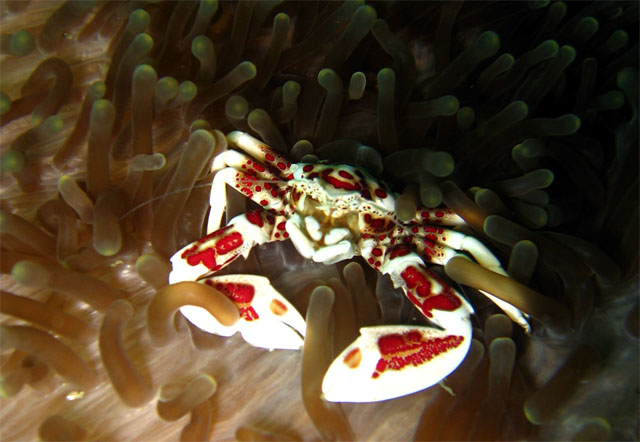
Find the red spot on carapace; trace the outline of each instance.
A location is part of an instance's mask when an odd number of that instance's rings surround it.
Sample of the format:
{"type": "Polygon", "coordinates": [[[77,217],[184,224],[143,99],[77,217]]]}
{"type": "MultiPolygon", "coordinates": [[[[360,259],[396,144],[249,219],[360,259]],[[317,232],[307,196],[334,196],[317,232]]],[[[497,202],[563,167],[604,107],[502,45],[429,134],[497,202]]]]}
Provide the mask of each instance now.
{"type": "Polygon", "coordinates": [[[344,170],[339,170],[338,172],[339,176],[343,177],[344,178],[352,180],[354,179],[353,175],[352,175],[348,172],[344,170]]]}
{"type": "Polygon", "coordinates": [[[286,164],[283,162],[278,162],[277,165],[278,168],[282,170],[284,170],[286,168],[286,164]]]}
{"type": "Polygon", "coordinates": [[[260,215],[259,211],[255,210],[246,213],[246,217],[248,221],[255,225],[259,227],[263,227],[263,220],[261,216],[260,215]]]}
{"type": "Polygon", "coordinates": [[[385,190],[381,188],[377,188],[375,191],[376,196],[377,196],[382,199],[386,198],[388,196],[386,191],[385,190]]]}
{"type": "Polygon", "coordinates": [[[287,222],[283,221],[279,223],[278,224],[276,227],[278,230],[285,230],[285,227],[286,223],[287,222]]]}
{"type": "Polygon", "coordinates": [[[458,347],[465,339],[461,336],[451,335],[439,338],[424,338],[420,332],[416,331],[409,331],[402,334],[392,334],[380,337],[377,342],[381,357],[371,378],[377,378],[383,373],[388,370],[392,370],[399,371],[408,366],[413,366],[417,367],[428,362],[437,356],[450,350],[458,347]]]}
{"type": "Polygon", "coordinates": [[[265,158],[269,161],[273,161],[275,160],[274,156],[268,153],[265,156],[265,158]]]}
{"type": "Polygon", "coordinates": [[[340,180],[335,177],[331,176],[333,169],[327,169],[322,172],[322,177],[325,181],[333,186],[338,189],[349,190],[347,191],[359,190],[360,186],[353,182],[344,181],[340,180]]]}
{"type": "Polygon", "coordinates": [[[360,364],[362,360],[362,353],[359,348],[355,348],[350,351],[347,354],[343,359],[343,363],[352,369],[356,369],[360,364]]]}
{"type": "Polygon", "coordinates": [[[372,250],[372,254],[377,257],[380,257],[382,254],[382,250],[378,248],[373,248],[372,250]]]}
{"type": "Polygon", "coordinates": [[[313,166],[311,165],[306,165],[304,166],[303,167],[303,172],[309,172],[313,170],[313,166]]]}
{"type": "Polygon", "coordinates": [[[443,211],[437,211],[435,214],[435,215],[437,218],[441,218],[445,215],[443,211]]]}
{"type": "Polygon", "coordinates": [[[381,218],[375,218],[371,221],[371,225],[377,230],[383,229],[385,226],[385,220],[381,218]]]}
{"type": "Polygon", "coordinates": [[[397,245],[399,246],[395,246],[389,255],[389,259],[393,260],[394,259],[398,257],[406,256],[407,254],[411,253],[411,249],[408,246],[404,245],[397,245]]]}
{"type": "Polygon", "coordinates": [[[264,199],[260,201],[260,204],[264,206],[268,205],[268,201],[264,199]]]}
{"type": "Polygon", "coordinates": [[[258,163],[254,163],[253,168],[260,172],[264,172],[265,171],[265,167],[262,165],[258,163]]]}

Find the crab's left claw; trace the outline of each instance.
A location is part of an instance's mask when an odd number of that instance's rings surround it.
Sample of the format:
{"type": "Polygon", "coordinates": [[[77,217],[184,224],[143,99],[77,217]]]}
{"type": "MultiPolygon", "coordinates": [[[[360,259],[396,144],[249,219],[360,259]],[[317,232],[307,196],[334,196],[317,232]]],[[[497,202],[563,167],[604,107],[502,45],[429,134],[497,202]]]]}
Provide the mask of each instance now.
{"type": "Polygon", "coordinates": [[[267,278],[254,275],[224,275],[205,278],[201,282],[210,285],[223,293],[235,303],[240,311],[240,320],[232,326],[223,326],[215,318],[202,308],[193,306],[185,306],[180,309],[184,316],[196,326],[207,332],[223,336],[230,336],[239,331],[247,343],[254,346],[269,349],[292,349],[296,350],[302,348],[306,325],[304,319],[291,303],[272,287],[267,278]]]}
{"type": "Polygon", "coordinates": [[[471,324],[467,336],[451,333],[429,327],[415,326],[381,326],[360,328],[361,335],[333,361],[324,378],[322,388],[324,399],[333,402],[373,402],[395,398],[422,390],[437,383],[454,370],[466,356],[471,340],[471,324]]]}

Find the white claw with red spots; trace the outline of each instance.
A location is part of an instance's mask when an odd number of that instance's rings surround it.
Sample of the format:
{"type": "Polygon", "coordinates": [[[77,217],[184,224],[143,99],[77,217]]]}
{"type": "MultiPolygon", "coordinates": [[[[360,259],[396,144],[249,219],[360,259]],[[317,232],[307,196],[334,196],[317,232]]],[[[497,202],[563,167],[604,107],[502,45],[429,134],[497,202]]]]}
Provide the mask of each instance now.
{"type": "Polygon", "coordinates": [[[239,331],[246,342],[254,346],[269,349],[289,349],[296,350],[302,348],[306,328],[305,321],[292,304],[276,290],[272,287],[268,279],[260,276],[235,274],[204,278],[202,282],[215,288],[224,294],[235,303],[240,312],[240,320],[232,326],[223,326],[203,308],[192,306],[181,307],[181,313],[196,326],[207,332],[223,336],[230,336],[239,331]]]}
{"type": "Polygon", "coordinates": [[[444,331],[428,327],[406,326],[382,326],[361,328],[359,337],[334,360],[324,378],[322,388],[324,399],[333,402],[370,402],[391,399],[420,391],[437,383],[455,369],[466,356],[471,340],[471,326],[468,316],[460,325],[456,332],[444,331]]]}

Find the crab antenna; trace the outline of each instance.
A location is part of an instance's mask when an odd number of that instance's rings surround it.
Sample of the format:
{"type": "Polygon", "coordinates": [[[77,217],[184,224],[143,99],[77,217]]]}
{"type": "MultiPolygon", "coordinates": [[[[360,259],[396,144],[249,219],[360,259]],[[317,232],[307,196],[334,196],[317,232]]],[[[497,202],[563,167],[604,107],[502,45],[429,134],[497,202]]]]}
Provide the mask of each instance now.
{"type": "MultiPolygon", "coordinates": [[[[203,183],[197,184],[191,187],[187,187],[175,190],[171,192],[153,197],[133,207],[123,214],[120,218],[121,220],[132,214],[138,210],[153,202],[161,199],[167,196],[173,195],[181,192],[190,191],[194,189],[207,187],[211,187],[212,183],[210,182],[203,183]]],[[[253,182],[264,184],[266,183],[271,184],[279,184],[283,181],[275,180],[265,180],[257,179],[253,182]]]]}

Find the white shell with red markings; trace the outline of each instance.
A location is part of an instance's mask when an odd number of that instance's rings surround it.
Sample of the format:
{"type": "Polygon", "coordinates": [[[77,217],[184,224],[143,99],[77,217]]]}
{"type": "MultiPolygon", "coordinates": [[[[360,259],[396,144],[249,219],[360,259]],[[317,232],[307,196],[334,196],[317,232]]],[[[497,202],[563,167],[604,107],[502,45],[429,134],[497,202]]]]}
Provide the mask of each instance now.
{"type": "MultiPolygon", "coordinates": [[[[212,170],[216,172],[212,184],[208,236],[179,250],[171,259],[173,266],[170,281],[196,280],[207,273],[216,272],[240,256],[246,257],[252,247],[266,242],[290,239],[302,256],[315,261],[330,264],[355,256],[362,256],[371,267],[391,277],[395,287],[400,287],[417,309],[442,328],[391,325],[362,328],[360,336],[331,364],[323,383],[324,398],[331,401],[363,402],[384,400],[416,392],[438,382],[456,368],[464,358],[471,342],[472,331],[470,320],[473,309],[463,297],[426,267],[430,263],[443,265],[461,250],[469,253],[482,265],[495,272],[504,273],[498,260],[480,241],[444,227],[463,224],[463,220],[450,210],[420,208],[410,222],[400,222],[395,215],[395,198],[387,188],[368,173],[355,166],[322,164],[293,164],[262,142],[243,132],[233,132],[227,135],[230,147],[244,152],[226,151],[214,159],[212,170]],[[244,194],[262,207],[234,218],[220,229],[220,223],[225,209],[227,185],[244,194]]],[[[239,330],[247,342],[264,348],[300,348],[305,328],[303,317],[264,278],[245,275],[206,278],[202,282],[218,286],[240,309],[242,319],[232,327],[222,328],[211,315],[184,306],[181,310],[195,325],[207,331],[227,336],[239,330]]],[[[519,310],[503,302],[496,302],[513,319],[528,330],[528,322],[519,310]]]]}

